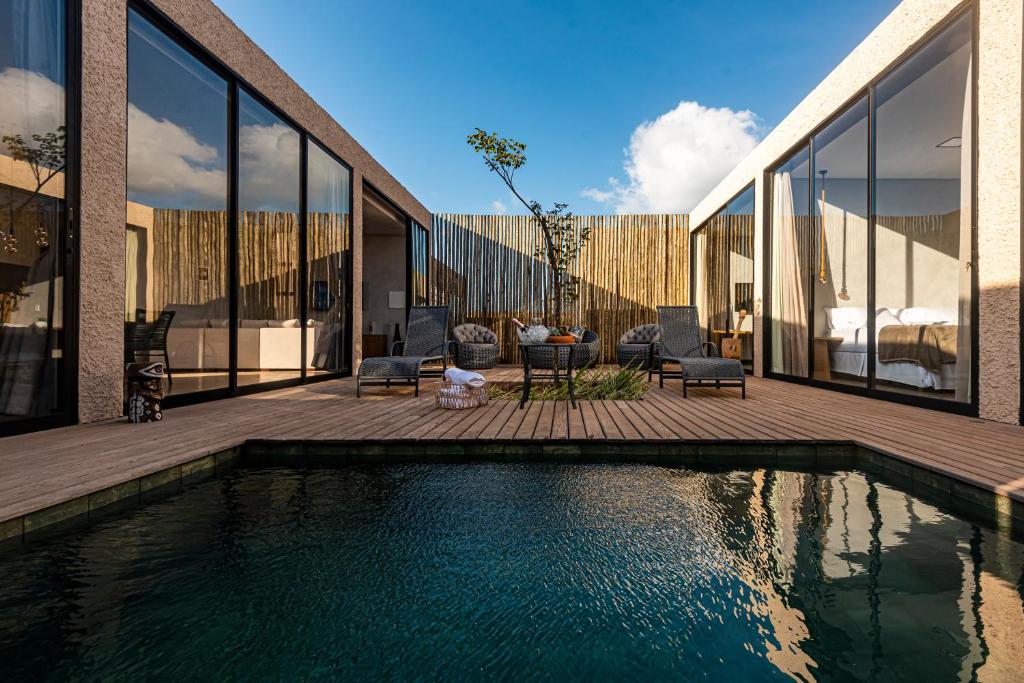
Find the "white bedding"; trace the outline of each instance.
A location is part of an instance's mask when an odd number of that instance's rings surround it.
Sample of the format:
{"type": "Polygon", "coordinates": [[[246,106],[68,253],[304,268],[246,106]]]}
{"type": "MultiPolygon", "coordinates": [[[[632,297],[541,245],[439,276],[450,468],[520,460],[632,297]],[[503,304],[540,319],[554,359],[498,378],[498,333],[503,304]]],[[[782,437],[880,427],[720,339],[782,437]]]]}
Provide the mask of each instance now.
{"type": "MultiPolygon", "coordinates": [[[[876,346],[876,378],[881,381],[894,382],[921,388],[945,391],[952,391],[956,389],[957,363],[944,363],[939,373],[931,372],[915,362],[877,362],[877,350],[876,346]]],[[[832,349],[830,356],[832,372],[867,377],[867,347],[868,331],[866,326],[829,329],[828,334],[834,337],[840,337],[844,340],[832,349]]],[[[898,314],[890,309],[879,309],[877,322],[883,324],[876,329],[876,335],[885,324],[947,324],[956,322],[955,312],[944,309],[932,309],[918,307],[899,310],[898,314]]],[[[842,308],[826,309],[829,322],[844,323],[858,323],[864,321],[863,308],[859,317],[853,312],[842,308]]]]}

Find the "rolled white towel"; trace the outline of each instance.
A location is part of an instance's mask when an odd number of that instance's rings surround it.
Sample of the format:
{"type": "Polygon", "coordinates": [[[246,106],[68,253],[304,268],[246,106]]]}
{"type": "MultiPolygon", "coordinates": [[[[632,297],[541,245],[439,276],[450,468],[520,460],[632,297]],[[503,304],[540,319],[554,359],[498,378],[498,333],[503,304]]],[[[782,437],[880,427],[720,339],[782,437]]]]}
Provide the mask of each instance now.
{"type": "Polygon", "coordinates": [[[474,387],[482,387],[485,383],[485,379],[480,373],[464,370],[457,368],[448,368],[445,372],[446,379],[453,384],[460,385],[468,385],[474,387]]]}

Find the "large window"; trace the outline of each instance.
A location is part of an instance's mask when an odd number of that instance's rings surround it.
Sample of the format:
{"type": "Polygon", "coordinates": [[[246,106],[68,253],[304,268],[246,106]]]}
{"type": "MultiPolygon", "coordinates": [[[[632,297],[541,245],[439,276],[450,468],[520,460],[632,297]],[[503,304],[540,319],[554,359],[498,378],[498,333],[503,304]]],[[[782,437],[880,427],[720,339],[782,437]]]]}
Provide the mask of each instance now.
{"type": "MultiPolygon", "coordinates": [[[[299,242],[300,220],[300,134],[245,92],[240,90],[238,110],[239,163],[238,180],[238,252],[239,274],[237,355],[239,386],[301,377],[303,368],[302,323],[300,316],[299,242]]],[[[305,358],[313,358],[313,335],[308,335],[305,358]]]]}
{"type": "Polygon", "coordinates": [[[737,337],[741,343],[741,358],[747,368],[752,367],[753,355],[752,333],[753,327],[754,236],[754,187],[750,186],[738,195],[694,232],[690,245],[695,254],[694,262],[695,274],[692,285],[701,322],[710,340],[721,346],[722,338],[737,337]]]}
{"type": "Polygon", "coordinates": [[[815,379],[863,386],[867,383],[868,317],[867,256],[868,250],[868,102],[865,96],[812,139],[814,180],[811,202],[814,218],[812,241],[813,334],[811,344],[815,379]]]}
{"type": "Polygon", "coordinates": [[[227,217],[228,187],[228,84],[136,13],[130,10],[128,41],[128,116],[125,325],[126,360],[159,359],[167,364],[166,390],[173,395],[229,387],[229,227],[227,217]]]}
{"type": "Polygon", "coordinates": [[[875,233],[877,332],[878,386],[963,401],[970,401],[971,371],[972,240],[971,219],[972,18],[967,13],[880,83],[876,91],[875,233]]]}
{"type": "Polygon", "coordinates": [[[344,164],[211,64],[170,37],[140,11],[129,10],[128,61],[128,198],[126,228],[125,360],[161,360],[168,365],[165,389],[172,397],[210,390],[228,392],[240,387],[349,371],[351,285],[351,172],[344,164]]]}
{"type": "Polygon", "coordinates": [[[810,222],[808,201],[810,166],[808,149],[804,147],[780,164],[771,174],[771,229],[770,298],[771,302],[769,327],[771,356],[770,368],[772,372],[802,377],[808,373],[808,335],[809,273],[812,266],[810,243],[810,222]]]}
{"type": "Polygon", "coordinates": [[[959,403],[971,402],[973,276],[971,210],[973,171],[971,167],[972,17],[967,11],[873,87],[873,110],[865,94],[772,171],[771,256],[769,283],[771,372],[959,403]],[[870,169],[868,152],[874,149],[874,166],[870,169]],[[868,124],[874,128],[873,148],[868,124]]]}
{"type": "Polygon", "coordinates": [[[0,429],[31,418],[55,418],[66,413],[68,396],[65,391],[65,251],[64,238],[67,155],[66,102],[66,6],[62,0],[8,0],[0,4],[0,204],[0,429]]]}
{"type": "Polygon", "coordinates": [[[346,338],[351,332],[347,329],[351,254],[350,171],[312,141],[307,141],[307,255],[309,328],[306,335],[312,340],[313,350],[309,359],[310,373],[346,370],[349,366],[346,338]]]}

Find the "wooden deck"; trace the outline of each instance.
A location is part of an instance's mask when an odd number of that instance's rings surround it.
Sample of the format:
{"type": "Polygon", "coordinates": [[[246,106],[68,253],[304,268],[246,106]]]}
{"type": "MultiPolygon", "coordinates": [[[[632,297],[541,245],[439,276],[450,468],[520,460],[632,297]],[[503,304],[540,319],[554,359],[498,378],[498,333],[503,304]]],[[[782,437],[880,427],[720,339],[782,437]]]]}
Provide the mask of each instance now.
{"type": "MultiPolygon", "coordinates": [[[[639,442],[711,444],[854,443],[1024,504],[1024,428],[916,408],[776,381],[749,378],[747,400],[740,400],[738,389],[696,389],[684,400],[677,380],[661,391],[655,385],[642,402],[606,401],[580,402],[578,411],[561,402],[534,402],[520,411],[512,401],[493,401],[484,408],[466,411],[436,410],[430,386],[416,399],[409,389],[368,388],[362,399],[356,399],[354,380],[346,379],[168,410],[164,422],[134,426],[117,420],[0,439],[0,541],[28,529],[24,516],[75,500],[82,501],[119,485],[138,487],[138,480],[238,446],[251,440],[319,442],[556,442],[639,442]]],[[[508,368],[490,372],[493,380],[517,380],[519,370],[508,368]]]]}

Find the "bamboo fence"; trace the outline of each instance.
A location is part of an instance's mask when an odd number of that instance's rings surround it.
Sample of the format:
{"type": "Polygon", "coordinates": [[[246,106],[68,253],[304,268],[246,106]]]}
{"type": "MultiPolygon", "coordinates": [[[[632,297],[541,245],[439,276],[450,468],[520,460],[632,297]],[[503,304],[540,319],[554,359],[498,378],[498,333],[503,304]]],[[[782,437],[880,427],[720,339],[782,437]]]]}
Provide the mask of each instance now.
{"type": "MultiPolygon", "coordinates": [[[[448,304],[452,309],[452,323],[473,322],[494,330],[499,338],[502,362],[518,362],[518,342],[509,321],[513,316],[527,323],[534,318],[544,318],[548,305],[548,267],[537,251],[542,239],[540,229],[531,216],[434,214],[431,235],[431,301],[436,304],[448,304]]],[[[573,274],[579,278],[579,299],[565,313],[566,320],[592,329],[602,338],[602,362],[614,362],[616,345],[622,333],[638,324],[656,322],[656,306],[688,304],[688,219],[684,214],[646,215],[576,216],[575,226],[590,228],[590,240],[583,249],[573,274]]]]}

